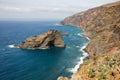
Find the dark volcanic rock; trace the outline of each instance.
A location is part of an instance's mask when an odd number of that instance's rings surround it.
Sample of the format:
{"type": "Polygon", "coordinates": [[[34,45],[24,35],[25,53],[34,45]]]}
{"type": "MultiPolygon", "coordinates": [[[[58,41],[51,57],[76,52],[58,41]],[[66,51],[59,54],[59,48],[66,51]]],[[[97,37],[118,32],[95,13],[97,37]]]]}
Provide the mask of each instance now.
{"type": "Polygon", "coordinates": [[[34,37],[27,38],[21,43],[15,46],[22,48],[33,49],[45,49],[53,47],[53,46],[58,47],[65,47],[64,41],[62,39],[61,32],[60,32],[56,30],[48,30],[48,31],[40,35],[32,36],[34,37]]]}

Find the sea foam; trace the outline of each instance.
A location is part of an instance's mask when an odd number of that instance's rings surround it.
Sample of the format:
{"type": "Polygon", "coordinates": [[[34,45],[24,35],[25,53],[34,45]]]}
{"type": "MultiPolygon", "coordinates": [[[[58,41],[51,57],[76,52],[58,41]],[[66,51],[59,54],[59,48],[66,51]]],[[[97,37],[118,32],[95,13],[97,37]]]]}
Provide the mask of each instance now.
{"type": "Polygon", "coordinates": [[[82,33],[78,33],[77,35],[82,37],[84,36],[80,34],[82,33]]]}
{"type": "Polygon", "coordinates": [[[20,47],[15,47],[14,44],[8,45],[9,48],[18,48],[20,47]]]}
{"type": "Polygon", "coordinates": [[[91,40],[86,36],[85,36],[80,33],[79,33],[76,35],[83,37],[84,37],[88,40],[91,40]]]}
{"type": "Polygon", "coordinates": [[[55,23],[54,26],[61,26],[63,25],[59,23],[55,23]]]}
{"type": "MultiPolygon", "coordinates": [[[[84,46],[81,47],[80,50],[83,54],[82,53],[82,57],[79,58],[79,63],[78,61],[76,66],[75,64],[75,67],[67,70],[71,71],[69,72],[76,73],[80,65],[81,64],[85,61],[83,60],[89,56],[87,52],[84,51],[85,47],[86,49],[87,43],[85,43],[84,46]]],[[[89,38],[84,36],[80,33],[79,33],[76,35],[83,37],[84,37],[89,40],[89,38]]]]}
{"type": "Polygon", "coordinates": [[[69,72],[76,73],[80,65],[81,64],[85,61],[83,60],[89,56],[83,49],[87,46],[87,42],[84,46],[82,46],[80,50],[83,54],[82,53],[83,56],[79,58],[79,62],[78,62],[76,66],[75,64],[75,67],[67,70],[71,71],[69,72]]]}

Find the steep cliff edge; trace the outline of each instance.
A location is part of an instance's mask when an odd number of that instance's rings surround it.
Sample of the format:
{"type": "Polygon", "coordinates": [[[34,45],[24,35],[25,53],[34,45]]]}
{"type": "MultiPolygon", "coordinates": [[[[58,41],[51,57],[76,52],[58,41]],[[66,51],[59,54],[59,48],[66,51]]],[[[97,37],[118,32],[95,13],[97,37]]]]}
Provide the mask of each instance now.
{"type": "MultiPolygon", "coordinates": [[[[104,77],[105,74],[102,74],[101,71],[99,75],[98,72],[98,71],[90,69],[94,66],[98,69],[102,67],[97,67],[98,65],[102,65],[105,60],[105,58],[109,56],[113,56],[117,54],[120,55],[120,1],[116,2],[100,6],[100,7],[93,8],[86,11],[81,12],[69,17],[65,18],[61,23],[65,25],[71,25],[79,27],[85,30],[84,35],[90,38],[90,40],[87,46],[84,50],[90,55],[90,59],[82,64],[79,68],[77,72],[78,73],[73,74],[72,78],[69,79],[67,78],[58,77],[60,78],[58,80],[103,80],[101,79],[108,80],[120,80],[120,77],[115,77],[120,75],[120,70],[119,72],[120,66],[120,64],[113,64],[118,67],[113,69],[110,65],[109,70],[114,69],[112,70],[117,70],[118,72],[116,76],[114,75],[109,75],[109,77],[104,77]],[[100,79],[99,78],[100,76],[100,79]]],[[[119,63],[120,61],[120,57],[116,57],[119,63]]],[[[110,73],[106,73],[106,75],[108,74],[110,73]]]]}

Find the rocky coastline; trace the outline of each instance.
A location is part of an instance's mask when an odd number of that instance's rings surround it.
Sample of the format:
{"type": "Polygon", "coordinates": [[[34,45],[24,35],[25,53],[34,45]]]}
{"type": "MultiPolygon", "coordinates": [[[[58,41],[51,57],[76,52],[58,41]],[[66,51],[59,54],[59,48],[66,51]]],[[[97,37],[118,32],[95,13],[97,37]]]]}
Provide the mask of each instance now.
{"type": "Polygon", "coordinates": [[[33,36],[29,38],[27,38],[19,44],[16,44],[15,47],[18,47],[24,49],[47,49],[52,47],[56,47],[65,48],[66,45],[65,44],[62,38],[62,34],[66,35],[68,33],[64,33],[57,31],[59,30],[55,30],[51,29],[52,30],[49,30],[42,34],[33,36]]]}
{"type": "Polygon", "coordinates": [[[88,37],[90,39],[88,44],[86,48],[84,49],[89,55],[89,60],[84,61],[84,63],[80,65],[78,70],[76,73],[75,72],[71,78],[63,77],[59,77],[58,80],[120,80],[120,1],[112,3],[108,4],[107,4],[94,8],[84,11],[68,17],[64,19],[64,20],[60,22],[65,25],[70,25],[79,27],[84,30],[84,35],[88,37]]]}

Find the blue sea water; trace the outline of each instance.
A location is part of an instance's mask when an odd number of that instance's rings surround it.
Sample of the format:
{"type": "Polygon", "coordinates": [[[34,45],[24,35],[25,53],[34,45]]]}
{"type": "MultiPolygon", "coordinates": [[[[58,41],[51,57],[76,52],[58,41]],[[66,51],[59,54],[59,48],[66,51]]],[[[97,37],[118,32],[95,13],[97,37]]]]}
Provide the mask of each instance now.
{"type": "Polygon", "coordinates": [[[80,49],[87,41],[87,39],[79,35],[83,32],[80,28],[79,28],[71,26],[67,26],[58,24],[56,24],[60,22],[58,21],[0,21],[0,80],[56,80],[58,76],[63,76],[70,77],[72,74],[73,73],[69,71],[76,66],[80,59],[83,55],[82,51],[80,51],[80,49]],[[9,45],[21,43],[20,42],[23,40],[28,37],[30,37],[34,35],[40,34],[48,30],[49,29],[55,29],[60,31],[69,33],[69,36],[63,36],[63,39],[66,44],[66,48],[64,49],[57,48],[53,48],[45,50],[28,50],[17,48],[13,48],[9,47],[9,45]]]}

